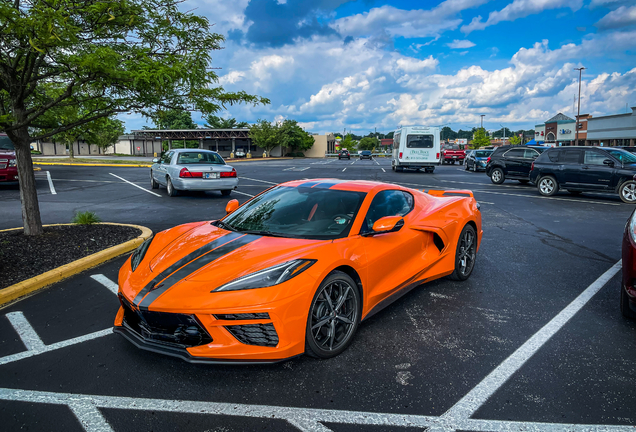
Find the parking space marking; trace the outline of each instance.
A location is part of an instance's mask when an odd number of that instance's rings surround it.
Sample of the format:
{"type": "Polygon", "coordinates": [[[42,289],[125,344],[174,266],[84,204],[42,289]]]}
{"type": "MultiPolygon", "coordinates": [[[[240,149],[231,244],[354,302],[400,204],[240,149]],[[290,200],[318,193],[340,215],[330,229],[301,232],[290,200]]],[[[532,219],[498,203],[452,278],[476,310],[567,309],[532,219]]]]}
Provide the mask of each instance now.
{"type": "MultiPolygon", "coordinates": [[[[634,431],[634,426],[608,425],[563,424],[532,422],[519,422],[495,420],[469,419],[454,421],[433,416],[305,408],[195,401],[154,399],[62,393],[0,388],[0,400],[19,401],[24,402],[87,407],[142,411],[242,417],[285,420],[303,432],[326,432],[331,430],[321,423],[331,423],[401,427],[444,428],[464,430],[513,432],[514,431],[583,432],[598,430],[613,432],[634,431]]],[[[108,431],[112,429],[90,429],[85,430],[108,431]]],[[[92,425],[99,427],[99,422],[95,421],[92,425]]]]}
{"type": "Polygon", "coordinates": [[[57,178],[52,180],[56,181],[60,181],[77,182],[83,182],[102,183],[111,183],[118,184],[123,183],[119,181],[115,181],[95,180],[90,180],[70,179],[61,179],[57,178]]]}
{"type": "Polygon", "coordinates": [[[3,357],[0,358],[0,365],[6,364],[42,354],[48,352],[87,341],[93,339],[109,335],[113,333],[111,328],[106,329],[71,339],[59,342],[49,345],[45,345],[21,312],[13,312],[6,315],[27,348],[27,351],[3,357]]]}
{"type": "Polygon", "coordinates": [[[381,168],[383,172],[386,172],[384,168],[381,168]]]}
{"type": "Polygon", "coordinates": [[[232,192],[247,196],[252,197],[256,196],[254,195],[253,195],[246,193],[235,190],[232,192]]]}
{"type": "Polygon", "coordinates": [[[118,294],[118,284],[114,282],[102,274],[98,274],[94,275],[91,275],[90,277],[101,284],[107,288],[116,295],[118,294]]]}
{"type": "Polygon", "coordinates": [[[162,196],[158,194],[148,190],[138,185],[123,178],[112,173],[108,173],[111,175],[133,186],[158,197],[160,197],[162,196]]]}
{"type": "Polygon", "coordinates": [[[49,184],[50,190],[53,195],[57,194],[49,171],[46,171],[47,179],[49,184]]]}
{"type": "Polygon", "coordinates": [[[345,172],[347,168],[346,167],[341,171],[344,172],[345,172]]]}
{"type": "Polygon", "coordinates": [[[445,413],[440,418],[449,419],[453,423],[459,419],[468,419],[520,368],[555,334],[578,312],[585,306],[598,291],[618,273],[621,268],[621,261],[618,261],[587,288],[564,309],[544,326],[488,375],[481,382],[445,413]]]}
{"type": "Polygon", "coordinates": [[[244,177],[241,176],[240,178],[248,180],[260,182],[272,185],[277,185],[278,183],[271,182],[263,180],[256,179],[244,177]]]}
{"type": "Polygon", "coordinates": [[[44,349],[45,345],[27,320],[23,313],[18,311],[9,313],[6,316],[17,333],[28,351],[44,349]]]}
{"type": "Polygon", "coordinates": [[[91,432],[114,432],[114,431],[98,409],[89,402],[85,401],[74,401],[67,404],[85,430],[91,432]]]}

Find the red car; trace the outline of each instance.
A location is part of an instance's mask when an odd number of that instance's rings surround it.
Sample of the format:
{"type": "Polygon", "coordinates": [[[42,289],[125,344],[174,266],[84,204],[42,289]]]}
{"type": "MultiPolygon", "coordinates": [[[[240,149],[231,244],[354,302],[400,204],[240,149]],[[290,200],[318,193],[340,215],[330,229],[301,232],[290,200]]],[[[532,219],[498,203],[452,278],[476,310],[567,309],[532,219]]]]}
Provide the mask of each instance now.
{"type": "Polygon", "coordinates": [[[465,150],[460,149],[459,145],[455,144],[446,144],[442,146],[441,155],[441,162],[445,164],[453,164],[457,161],[461,165],[463,165],[466,154],[465,155],[465,150]]]}
{"type": "Polygon", "coordinates": [[[636,210],[632,214],[626,225],[623,237],[622,248],[622,281],[620,307],[622,314],[626,317],[636,319],[636,210]]]}
{"type": "Polygon", "coordinates": [[[14,146],[6,134],[0,134],[0,182],[11,182],[18,181],[17,165],[14,146]]]}

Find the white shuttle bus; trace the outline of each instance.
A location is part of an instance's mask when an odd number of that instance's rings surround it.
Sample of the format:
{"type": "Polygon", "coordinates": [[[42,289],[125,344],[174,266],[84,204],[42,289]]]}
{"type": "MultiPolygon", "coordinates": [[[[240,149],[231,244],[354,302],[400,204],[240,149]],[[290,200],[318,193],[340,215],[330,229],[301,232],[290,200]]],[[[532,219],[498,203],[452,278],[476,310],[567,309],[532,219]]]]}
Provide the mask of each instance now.
{"type": "Polygon", "coordinates": [[[423,169],[427,172],[432,173],[440,160],[440,127],[414,126],[402,126],[394,132],[394,137],[392,159],[392,169],[395,171],[402,171],[405,169],[423,169]]]}

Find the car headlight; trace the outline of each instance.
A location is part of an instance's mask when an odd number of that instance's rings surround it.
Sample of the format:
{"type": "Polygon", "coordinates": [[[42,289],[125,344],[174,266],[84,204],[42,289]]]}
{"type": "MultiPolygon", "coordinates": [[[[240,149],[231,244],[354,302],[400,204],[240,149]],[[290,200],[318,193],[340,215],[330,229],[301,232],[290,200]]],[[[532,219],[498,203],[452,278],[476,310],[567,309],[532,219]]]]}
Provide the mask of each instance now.
{"type": "Polygon", "coordinates": [[[636,211],[634,211],[630,219],[629,224],[629,233],[633,242],[636,243],[636,211]]]}
{"type": "Polygon", "coordinates": [[[15,159],[10,159],[8,162],[8,166],[11,167],[15,167],[17,164],[17,160],[15,159]]]}
{"type": "Polygon", "coordinates": [[[134,272],[143,259],[154,237],[154,235],[141,244],[133,253],[131,259],[131,267],[133,272],[134,272]]]}
{"type": "Polygon", "coordinates": [[[269,287],[285,282],[295,277],[306,270],[314,264],[317,260],[305,259],[298,259],[274,266],[239,278],[234,280],[211,291],[216,292],[242,290],[269,287]]]}

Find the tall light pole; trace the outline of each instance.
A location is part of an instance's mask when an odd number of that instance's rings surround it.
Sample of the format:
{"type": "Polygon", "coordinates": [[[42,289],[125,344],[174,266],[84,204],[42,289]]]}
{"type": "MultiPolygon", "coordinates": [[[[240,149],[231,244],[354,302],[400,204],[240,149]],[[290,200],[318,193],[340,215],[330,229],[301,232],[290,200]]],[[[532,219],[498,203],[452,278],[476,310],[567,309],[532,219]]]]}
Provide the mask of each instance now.
{"type": "Polygon", "coordinates": [[[486,115],[480,115],[481,119],[481,127],[483,130],[483,120],[485,116],[486,115]]]}
{"type": "Polygon", "coordinates": [[[579,67],[581,68],[577,68],[573,69],[579,71],[579,82],[578,101],[578,105],[576,121],[576,125],[575,126],[576,130],[575,137],[576,135],[575,141],[575,145],[579,146],[578,145],[579,141],[578,140],[579,128],[580,106],[580,102],[581,82],[582,70],[583,70],[587,69],[584,67],[579,67]]]}
{"type": "Polygon", "coordinates": [[[501,124],[499,125],[502,127],[503,131],[503,145],[507,144],[505,143],[506,139],[506,128],[501,124]]]}

